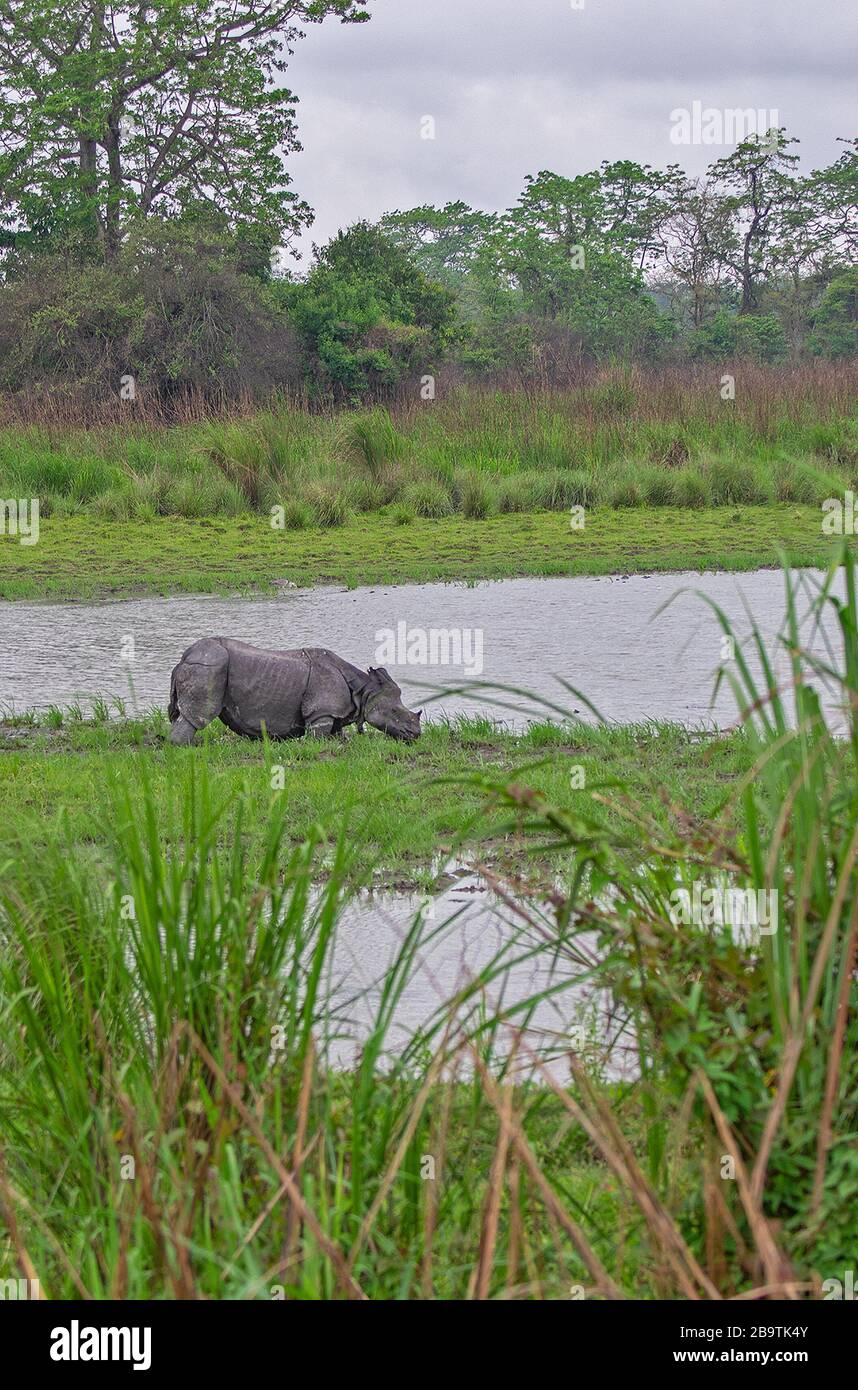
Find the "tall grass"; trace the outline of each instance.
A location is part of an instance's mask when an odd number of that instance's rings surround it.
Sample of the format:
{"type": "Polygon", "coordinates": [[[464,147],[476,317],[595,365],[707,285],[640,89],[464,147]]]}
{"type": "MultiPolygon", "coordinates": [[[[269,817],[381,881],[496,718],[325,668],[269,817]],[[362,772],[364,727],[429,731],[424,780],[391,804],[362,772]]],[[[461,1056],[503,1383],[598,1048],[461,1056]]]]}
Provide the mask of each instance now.
{"type": "Polygon", "coordinates": [[[333,509],[318,498],[340,493],[339,517],[401,503],[419,515],[444,515],[455,510],[477,519],[497,511],[563,510],[572,505],[729,506],[779,502],[813,505],[858,484],[857,366],[782,369],[736,366],[737,399],[722,402],[715,370],[603,372],[568,389],[536,393],[459,387],[428,403],[407,397],[384,410],[315,414],[293,403],[274,402],[269,410],[168,426],[128,416],[125,425],[73,430],[54,421],[23,428],[11,422],[0,431],[0,496],[40,497],[43,515],[85,512],[122,519],[268,512],[273,505],[303,506],[311,524],[330,525],[333,509]],[[432,487],[433,501],[418,506],[413,490],[432,487]]]}
{"type": "MultiPolygon", "coordinates": [[[[511,810],[507,831],[528,832],[535,851],[567,845],[574,875],[571,890],[557,900],[558,942],[568,949],[584,934],[596,934],[600,956],[597,976],[623,1010],[640,1055],[640,1098],[647,1129],[645,1177],[628,1155],[617,1172],[649,1221],[645,1183],[669,1206],[678,1154],[664,1119],[674,1101],[695,1131],[700,1183],[682,1201],[680,1226],[697,1232],[697,1272],[663,1242],[665,1289],[736,1295],[749,1279],[789,1297],[811,1289],[818,1278],[840,1278],[852,1267],[858,1224],[854,1202],[858,1172],[858,776],[858,609],[854,561],[845,553],[822,582],[786,575],[786,617],[781,643],[789,658],[789,676],[778,681],[774,660],[755,624],[746,651],[720,607],[712,603],[725,636],[734,641],[736,656],[718,675],[731,684],[755,759],[716,819],[703,822],[689,807],[673,807],[674,832],[666,834],[623,789],[595,789],[593,801],[625,809],[629,833],[617,836],[598,813],[573,816],[530,791],[523,776],[511,784],[480,778],[488,795],[511,810]],[[765,894],[777,929],[749,933],[707,920],[688,924],[676,904],[692,901],[696,886],[707,891],[730,886],[765,894]],[[826,614],[835,618],[836,639],[811,645],[806,636],[819,637],[826,614]],[[826,714],[821,692],[836,706],[826,714]]],[[[611,1165],[611,1146],[620,1142],[621,1126],[573,1058],[572,1066],[581,1094],[565,1103],[611,1165]]]]}
{"type": "MultiPolygon", "coordinates": [[[[49,1297],[336,1297],[467,1296],[499,1178],[489,1179],[496,1134],[495,1080],[487,1074],[495,1030],[485,993],[535,947],[512,940],[456,1000],[398,1048],[391,1037],[397,1005],[432,938],[454,925],[430,926],[419,914],[395,953],[352,1070],[333,1069],[329,1050],[350,1031],[351,1004],[331,1004],[330,956],[351,870],[345,834],[327,860],[327,882],[314,888],[318,844],[287,848],[288,806],[274,797],[267,843],[252,865],[244,847],[242,802],[230,813],[191,766],[177,790],[171,818],[157,814],[145,772],[118,785],[110,810],[114,830],[110,862],[85,869],[60,844],[33,869],[25,864],[3,882],[0,965],[0,1203],[10,1239],[0,1277],[24,1268],[49,1297]]],[[[559,1291],[570,1277],[585,1278],[588,1267],[569,1240],[549,1250],[544,1212],[534,1217],[535,1187],[520,1174],[521,1196],[500,1227],[512,1250],[493,1274],[490,1245],[479,1281],[483,1292],[559,1291]]],[[[522,1090],[514,1121],[546,1132],[545,1096],[522,1090]]],[[[586,1144],[565,1139],[558,1148],[558,1166],[574,1154],[586,1173],[586,1144]]],[[[534,1163],[524,1136],[517,1142],[524,1163],[534,1163]]],[[[558,1196],[546,1201],[564,1220],[558,1196]]]]}
{"type": "Polygon", "coordinates": [[[809,651],[798,616],[807,598],[797,578],[786,576],[788,679],[781,683],[757,629],[727,672],[756,760],[713,820],[678,805],[657,825],[621,785],[593,786],[592,810],[570,810],[529,789],[527,766],[502,781],[487,771],[466,779],[509,813],[508,832],[566,856],[560,880],[505,881],[486,868],[509,921],[496,955],[422,1026],[395,1038],[397,1007],[441,934],[459,929],[419,912],[398,946],[351,1067],[334,1066],[354,1010],[331,983],[332,949],[352,878],[348,831],[326,848],[322,883],[318,839],[289,843],[289,804],[273,793],[263,848],[249,852],[245,796],[221,801],[189,757],[167,807],[151,793],[143,749],[106,806],[108,850],[84,860],[59,842],[34,865],[23,854],[4,867],[0,905],[0,1203],[7,1234],[0,1277],[37,1277],[49,1297],[567,1297],[570,1284],[596,1297],[801,1296],[851,1268],[856,1239],[856,941],[858,933],[858,609],[854,566],[843,556],[844,597],[838,597],[834,569],[810,600],[811,617],[833,614],[841,647],[809,651]],[[610,1084],[561,1026],[548,1055],[531,1025],[535,1006],[549,996],[569,1026],[577,1013],[572,988],[586,983],[613,1001],[614,1028],[637,1055],[637,1079],[610,1084]],[[747,942],[728,931],[678,923],[672,909],[677,888],[725,881],[779,895],[778,931],[747,942]],[[518,961],[541,961],[548,981],[523,1000],[510,990],[510,972],[518,961]],[[839,698],[841,725],[827,717],[816,683],[839,698]]]}

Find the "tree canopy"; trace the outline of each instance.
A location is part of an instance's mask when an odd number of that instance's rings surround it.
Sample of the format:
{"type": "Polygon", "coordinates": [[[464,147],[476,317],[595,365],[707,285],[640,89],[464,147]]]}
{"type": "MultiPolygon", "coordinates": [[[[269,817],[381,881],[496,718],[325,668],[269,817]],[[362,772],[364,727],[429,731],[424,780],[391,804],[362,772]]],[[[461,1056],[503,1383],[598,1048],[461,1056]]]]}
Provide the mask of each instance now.
{"type": "Polygon", "coordinates": [[[291,191],[285,160],[298,147],[294,94],[278,82],[305,27],[331,16],[357,23],[369,16],[354,0],[144,0],[139,4],[94,0],[0,0],[0,232],[6,247],[76,248],[82,257],[114,258],[129,225],[146,218],[210,219],[218,225],[263,227],[272,245],[285,240],[310,218],[309,208],[291,191]]]}

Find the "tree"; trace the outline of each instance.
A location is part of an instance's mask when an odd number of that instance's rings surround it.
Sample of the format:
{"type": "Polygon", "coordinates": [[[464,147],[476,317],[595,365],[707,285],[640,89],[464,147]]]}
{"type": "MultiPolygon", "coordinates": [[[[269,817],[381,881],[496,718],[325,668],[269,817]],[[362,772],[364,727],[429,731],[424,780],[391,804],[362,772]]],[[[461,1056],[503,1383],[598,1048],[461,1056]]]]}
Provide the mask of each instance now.
{"type": "MultiPolygon", "coordinates": [[[[637,262],[650,240],[655,218],[635,215],[635,206],[641,214],[640,190],[619,199],[616,173],[605,183],[601,172],[585,174],[569,180],[546,171],[529,178],[517,205],[505,215],[487,240],[480,260],[491,264],[505,296],[499,295],[493,308],[502,316],[518,315],[563,324],[579,341],[584,352],[597,356],[657,351],[670,334],[670,327],[647,292],[637,262]]],[[[639,166],[625,165],[623,178],[639,166]]],[[[648,187],[646,171],[638,170],[648,187]]]]}
{"type": "Polygon", "coordinates": [[[782,327],[777,317],[772,314],[740,315],[725,309],[719,309],[712,319],[696,334],[692,342],[692,351],[697,356],[708,358],[727,359],[747,357],[757,361],[773,363],[783,360],[787,354],[787,344],[782,327]]]}
{"type": "Polygon", "coordinates": [[[709,176],[724,187],[728,205],[740,221],[736,251],[728,244],[723,249],[723,258],[738,277],[741,290],[740,314],[749,314],[757,307],[760,284],[772,271],[776,259],[775,250],[785,214],[798,200],[798,185],[792,173],[799,156],[787,153],[788,146],[799,142],[786,136],[785,130],[770,131],[763,137],[753,136],[741,142],[732,153],[711,166],[709,176]]]}
{"type": "Polygon", "coordinates": [[[601,192],[606,222],[606,235],[612,247],[620,249],[634,261],[641,272],[653,261],[660,256],[662,247],[661,229],[685,182],[685,177],[678,166],[672,165],[662,172],[626,159],[610,163],[604,160],[600,168],[601,192]]]}
{"type": "Polygon", "coordinates": [[[735,248],[732,208],[708,181],[688,179],[676,186],[674,202],[663,219],[660,228],[661,258],[670,276],[687,291],[691,304],[691,318],[694,329],[699,329],[710,306],[718,301],[726,270],[726,258],[735,248]]]}
{"type": "Polygon", "coordinates": [[[312,371],[312,385],[339,398],[356,399],[366,394],[383,394],[411,373],[430,373],[453,333],[456,316],[454,295],[442,285],[430,281],[407,257],[406,253],[378,229],[363,221],[340,233],[321,250],[316,249],[316,260],[305,283],[293,285],[290,294],[291,315],[307,351],[312,371]]]}
{"type": "Polygon", "coordinates": [[[850,266],[832,279],[822,296],[814,318],[813,330],[810,339],[810,348],[814,354],[832,358],[858,355],[858,266],[850,266]]]}
{"type": "Polygon", "coordinates": [[[273,246],[309,219],[309,209],[290,191],[284,156],[297,149],[294,96],[286,87],[274,87],[306,25],[333,15],[348,23],[369,17],[353,0],[146,0],[136,4],[99,0],[0,0],[0,226],[5,244],[78,249],[80,256],[114,259],[129,224],[153,216],[194,219],[212,215],[232,226],[263,226],[273,246]]]}
{"type": "Polygon", "coordinates": [[[853,259],[858,255],[858,138],[850,140],[842,139],[838,141],[847,147],[833,164],[827,168],[812,174],[810,184],[821,233],[826,230],[834,254],[839,257],[853,259]]]}
{"type": "Polygon", "coordinates": [[[109,414],[120,399],[128,399],[127,416],[132,420],[142,398],[168,409],[188,395],[216,402],[251,394],[264,398],[275,388],[302,384],[297,337],[279,300],[281,288],[277,283],[262,284],[243,267],[241,250],[234,242],[204,230],[151,220],[135,227],[124,240],[114,261],[77,263],[62,255],[40,252],[37,263],[0,285],[0,389],[28,393],[109,414]],[[129,382],[133,388],[130,396],[120,396],[129,382]]]}
{"type": "Polygon", "coordinates": [[[487,238],[497,226],[497,215],[472,209],[461,200],[439,208],[427,205],[385,215],[378,224],[380,230],[405,252],[427,277],[455,288],[461,287],[463,279],[474,270],[487,238]]]}
{"type": "Polygon", "coordinates": [[[516,205],[506,216],[512,227],[534,231],[544,240],[555,244],[571,255],[578,246],[597,253],[621,253],[642,271],[659,249],[658,230],[668,210],[680,173],[676,165],[661,173],[627,160],[610,163],[605,160],[599,169],[569,179],[548,171],[526,176],[525,188],[516,205]]]}

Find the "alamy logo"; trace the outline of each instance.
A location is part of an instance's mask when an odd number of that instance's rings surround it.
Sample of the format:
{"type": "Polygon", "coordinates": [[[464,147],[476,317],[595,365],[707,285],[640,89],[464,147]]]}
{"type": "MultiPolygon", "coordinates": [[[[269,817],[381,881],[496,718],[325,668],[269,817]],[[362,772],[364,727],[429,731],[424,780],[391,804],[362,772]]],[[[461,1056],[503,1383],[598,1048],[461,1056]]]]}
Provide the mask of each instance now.
{"type": "Polygon", "coordinates": [[[387,628],[376,631],[375,661],[380,665],[417,665],[461,667],[466,676],[479,676],[483,670],[483,629],[463,629],[409,628],[406,622],[400,621],[395,629],[387,628]]]}
{"type": "Polygon", "coordinates": [[[72,1320],[69,1327],[55,1327],[51,1333],[50,1358],[55,1361],[132,1361],[134,1370],[148,1370],[151,1365],[151,1328],[107,1327],[81,1326],[78,1320],[72,1320]]]}
{"type": "Polygon", "coordinates": [[[758,941],[761,935],[775,935],[778,924],[778,890],[769,890],[707,885],[699,881],[692,881],[691,892],[685,887],[672,890],[670,898],[670,917],[674,925],[691,925],[705,930],[727,926],[735,928],[739,937],[747,936],[753,941],[758,941]]]}
{"type": "Polygon", "coordinates": [[[856,1283],[854,1269],[845,1270],[843,1279],[834,1277],[826,1279],[822,1285],[824,1301],[856,1301],[856,1283]]]}
{"type": "Polygon", "coordinates": [[[28,499],[0,499],[0,535],[18,536],[21,545],[35,545],[39,539],[39,516],[40,506],[38,498],[28,499]]]}
{"type": "Polygon", "coordinates": [[[822,503],[823,517],[821,527],[822,533],[828,535],[854,535],[856,531],[856,519],[855,496],[852,490],[847,489],[842,500],[838,498],[827,498],[822,503]]]}
{"type": "Polygon", "coordinates": [[[10,1279],[0,1279],[0,1300],[38,1300],[40,1296],[40,1283],[38,1279],[12,1278],[10,1279]]]}
{"type": "Polygon", "coordinates": [[[711,145],[726,146],[735,145],[755,135],[775,147],[779,139],[779,118],[777,110],[746,108],[704,108],[701,101],[695,99],[690,108],[676,108],[670,112],[670,141],[676,145],[711,145]]]}

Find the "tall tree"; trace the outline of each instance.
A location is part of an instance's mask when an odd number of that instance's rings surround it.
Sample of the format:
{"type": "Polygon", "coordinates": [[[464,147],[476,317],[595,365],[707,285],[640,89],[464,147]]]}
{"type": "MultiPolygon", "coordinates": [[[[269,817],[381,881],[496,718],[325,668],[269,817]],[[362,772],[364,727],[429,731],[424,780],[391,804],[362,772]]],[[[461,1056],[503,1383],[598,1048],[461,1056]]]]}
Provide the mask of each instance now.
{"type": "Polygon", "coordinates": [[[760,285],[771,274],[776,260],[775,251],[785,218],[799,198],[799,186],[793,172],[799,156],[788,153],[789,146],[799,143],[782,129],[743,140],[731,154],[713,164],[709,171],[709,176],[723,187],[730,207],[735,212],[739,225],[736,249],[724,246],[724,259],[737,276],[741,293],[740,313],[747,314],[757,308],[760,285]]]}
{"type": "Polygon", "coordinates": [[[475,210],[460,200],[440,207],[425,205],[404,211],[396,211],[384,216],[378,224],[381,231],[405,251],[428,277],[453,287],[459,285],[463,277],[473,271],[487,238],[497,225],[497,215],[475,210]]]}
{"type": "Polygon", "coordinates": [[[5,244],[76,245],[80,253],[113,259],[129,224],[152,215],[208,217],[222,224],[263,226],[275,245],[309,219],[309,210],[290,190],[284,157],[298,148],[293,93],[275,85],[306,26],[334,15],[344,22],[360,22],[369,16],[354,0],[143,0],[119,4],[109,0],[0,0],[0,226],[5,244]]]}
{"type": "Polygon", "coordinates": [[[830,166],[811,175],[810,188],[820,224],[820,234],[827,232],[833,255],[844,260],[854,260],[858,255],[858,137],[850,140],[842,139],[838,142],[846,146],[839,158],[830,166]]]}
{"type": "Polygon", "coordinates": [[[726,258],[736,251],[733,213],[725,198],[706,180],[687,179],[675,188],[674,199],[659,227],[661,259],[668,273],[668,282],[678,282],[691,305],[691,318],[694,329],[700,328],[707,312],[718,298],[726,273],[726,258]]]}

